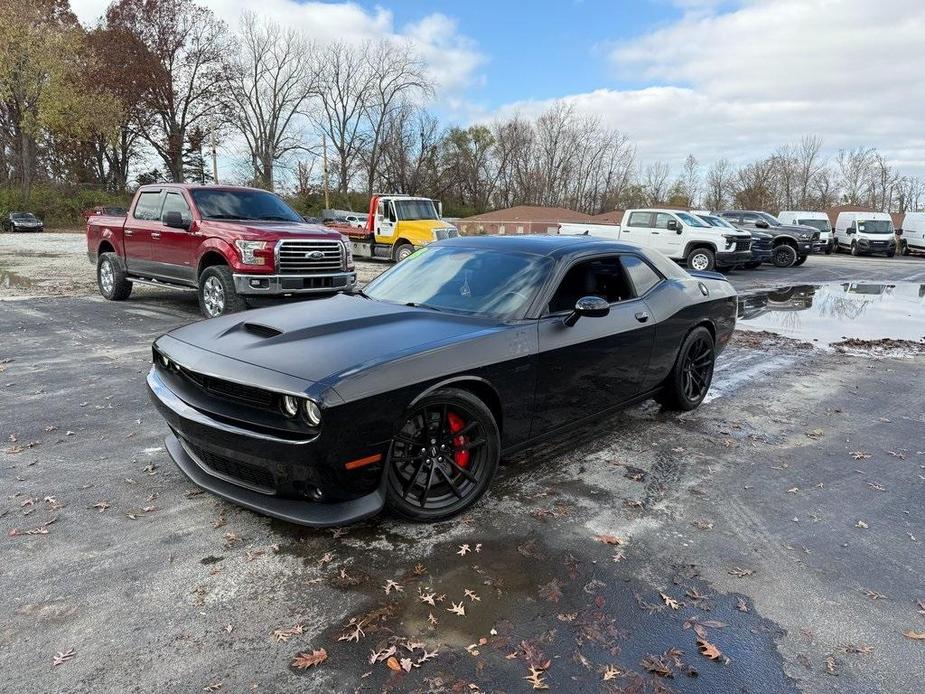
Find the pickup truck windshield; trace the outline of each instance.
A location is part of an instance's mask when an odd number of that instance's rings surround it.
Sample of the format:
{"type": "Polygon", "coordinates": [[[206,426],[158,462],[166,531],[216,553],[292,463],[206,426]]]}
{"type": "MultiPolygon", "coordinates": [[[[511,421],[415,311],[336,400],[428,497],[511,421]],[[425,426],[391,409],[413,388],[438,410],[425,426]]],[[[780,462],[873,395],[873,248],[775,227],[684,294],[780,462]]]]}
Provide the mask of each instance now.
{"type": "Polygon", "coordinates": [[[254,190],[191,189],[190,193],[203,219],[222,220],[247,220],[301,222],[302,218],[277,196],[267,192],[254,190]]]}
{"type": "Polygon", "coordinates": [[[708,228],[711,226],[693,215],[683,212],[678,212],[677,215],[682,221],[690,226],[697,227],[704,227],[708,228]]]}
{"type": "Polygon", "coordinates": [[[429,200],[396,200],[395,204],[398,220],[433,220],[437,219],[437,213],[433,201],[429,200]]]}
{"type": "Polygon", "coordinates": [[[890,221],[882,220],[866,220],[857,222],[857,228],[859,232],[873,234],[886,234],[893,233],[892,223],[890,221]]]}
{"type": "Polygon", "coordinates": [[[503,319],[523,310],[547,277],[552,260],[539,256],[460,247],[425,247],[410,256],[380,276],[366,287],[364,292],[370,299],[443,311],[503,319]]]}
{"type": "Polygon", "coordinates": [[[769,224],[769,226],[774,227],[782,226],[781,222],[773,216],[767,213],[763,212],[757,212],[758,216],[769,224]]]}
{"type": "Polygon", "coordinates": [[[710,215],[695,215],[700,219],[710,225],[716,227],[721,227],[725,228],[736,229],[736,227],[721,217],[710,215]]]}
{"type": "Polygon", "coordinates": [[[801,219],[796,222],[800,225],[813,227],[821,231],[826,232],[832,231],[828,220],[814,219],[801,219]]]}

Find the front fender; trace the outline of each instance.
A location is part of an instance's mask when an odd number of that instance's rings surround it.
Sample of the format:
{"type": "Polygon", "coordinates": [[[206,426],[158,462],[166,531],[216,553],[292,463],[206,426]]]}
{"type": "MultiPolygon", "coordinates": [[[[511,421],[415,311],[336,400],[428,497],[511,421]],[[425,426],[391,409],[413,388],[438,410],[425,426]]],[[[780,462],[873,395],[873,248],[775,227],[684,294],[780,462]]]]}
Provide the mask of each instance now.
{"type": "Polygon", "coordinates": [[[240,272],[248,271],[252,273],[272,271],[272,268],[267,267],[243,265],[241,262],[238,254],[232,245],[218,238],[211,237],[206,239],[202,242],[197,250],[196,263],[197,273],[202,264],[203,257],[210,253],[217,253],[223,257],[228,265],[233,271],[240,272]]]}

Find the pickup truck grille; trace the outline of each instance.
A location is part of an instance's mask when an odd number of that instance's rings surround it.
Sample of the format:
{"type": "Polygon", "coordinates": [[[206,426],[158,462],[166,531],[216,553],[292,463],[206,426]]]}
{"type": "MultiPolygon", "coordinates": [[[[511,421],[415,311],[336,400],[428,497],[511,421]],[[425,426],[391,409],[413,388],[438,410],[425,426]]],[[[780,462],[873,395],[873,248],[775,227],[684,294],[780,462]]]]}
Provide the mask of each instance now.
{"type": "Polygon", "coordinates": [[[455,238],[459,237],[459,231],[455,228],[440,228],[435,230],[435,236],[436,240],[444,240],[450,238],[455,238]]]}
{"type": "Polygon", "coordinates": [[[343,244],[339,241],[319,240],[282,240],[277,247],[277,271],[281,274],[303,274],[339,272],[346,270],[346,258],[343,244]]]}
{"type": "Polygon", "coordinates": [[[746,251],[750,250],[752,242],[751,240],[740,240],[736,242],[735,251],[746,251]]]}

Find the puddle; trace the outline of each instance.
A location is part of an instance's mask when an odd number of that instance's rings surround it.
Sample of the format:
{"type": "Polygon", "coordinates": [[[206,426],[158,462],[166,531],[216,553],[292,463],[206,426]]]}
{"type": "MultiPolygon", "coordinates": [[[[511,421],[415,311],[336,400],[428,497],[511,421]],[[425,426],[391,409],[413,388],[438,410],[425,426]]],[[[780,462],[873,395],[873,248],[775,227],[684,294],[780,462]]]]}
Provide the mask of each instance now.
{"type": "Polygon", "coordinates": [[[16,288],[30,288],[33,286],[33,282],[28,278],[17,273],[3,270],[0,270],[0,287],[7,289],[16,288]]]}
{"type": "Polygon", "coordinates": [[[887,347],[903,347],[902,342],[925,344],[925,284],[904,282],[888,283],[860,282],[833,282],[820,284],[791,286],[739,295],[737,329],[749,331],[764,331],[828,348],[844,343],[850,348],[864,347],[857,343],[888,341],[887,347]]]}

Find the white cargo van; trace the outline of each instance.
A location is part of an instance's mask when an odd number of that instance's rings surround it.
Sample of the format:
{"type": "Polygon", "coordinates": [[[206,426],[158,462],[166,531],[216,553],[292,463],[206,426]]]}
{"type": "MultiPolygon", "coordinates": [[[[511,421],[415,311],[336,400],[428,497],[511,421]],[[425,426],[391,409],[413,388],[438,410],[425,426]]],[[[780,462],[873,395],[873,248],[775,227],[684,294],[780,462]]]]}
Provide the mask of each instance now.
{"type": "Polygon", "coordinates": [[[902,223],[902,235],[900,238],[900,245],[902,253],[906,255],[911,252],[925,252],[925,212],[907,212],[902,223]]]}
{"type": "Polygon", "coordinates": [[[831,254],[834,249],[834,237],[832,227],[828,216],[825,212],[811,211],[782,211],[777,215],[777,219],[784,225],[796,225],[812,227],[820,231],[819,243],[824,245],[824,253],[831,254]]]}
{"type": "Polygon", "coordinates": [[[895,256],[896,244],[893,227],[890,215],[884,212],[860,212],[840,212],[836,220],[835,237],[838,251],[850,251],[852,255],[882,253],[889,257],[895,256]]]}
{"type": "Polygon", "coordinates": [[[559,234],[587,234],[593,236],[602,236],[623,242],[654,249],[677,261],[687,263],[688,268],[698,271],[729,268],[751,262],[751,235],[746,231],[712,226],[688,212],[669,209],[648,208],[627,210],[623,216],[621,225],[604,225],[580,223],[559,225],[559,234]]]}

